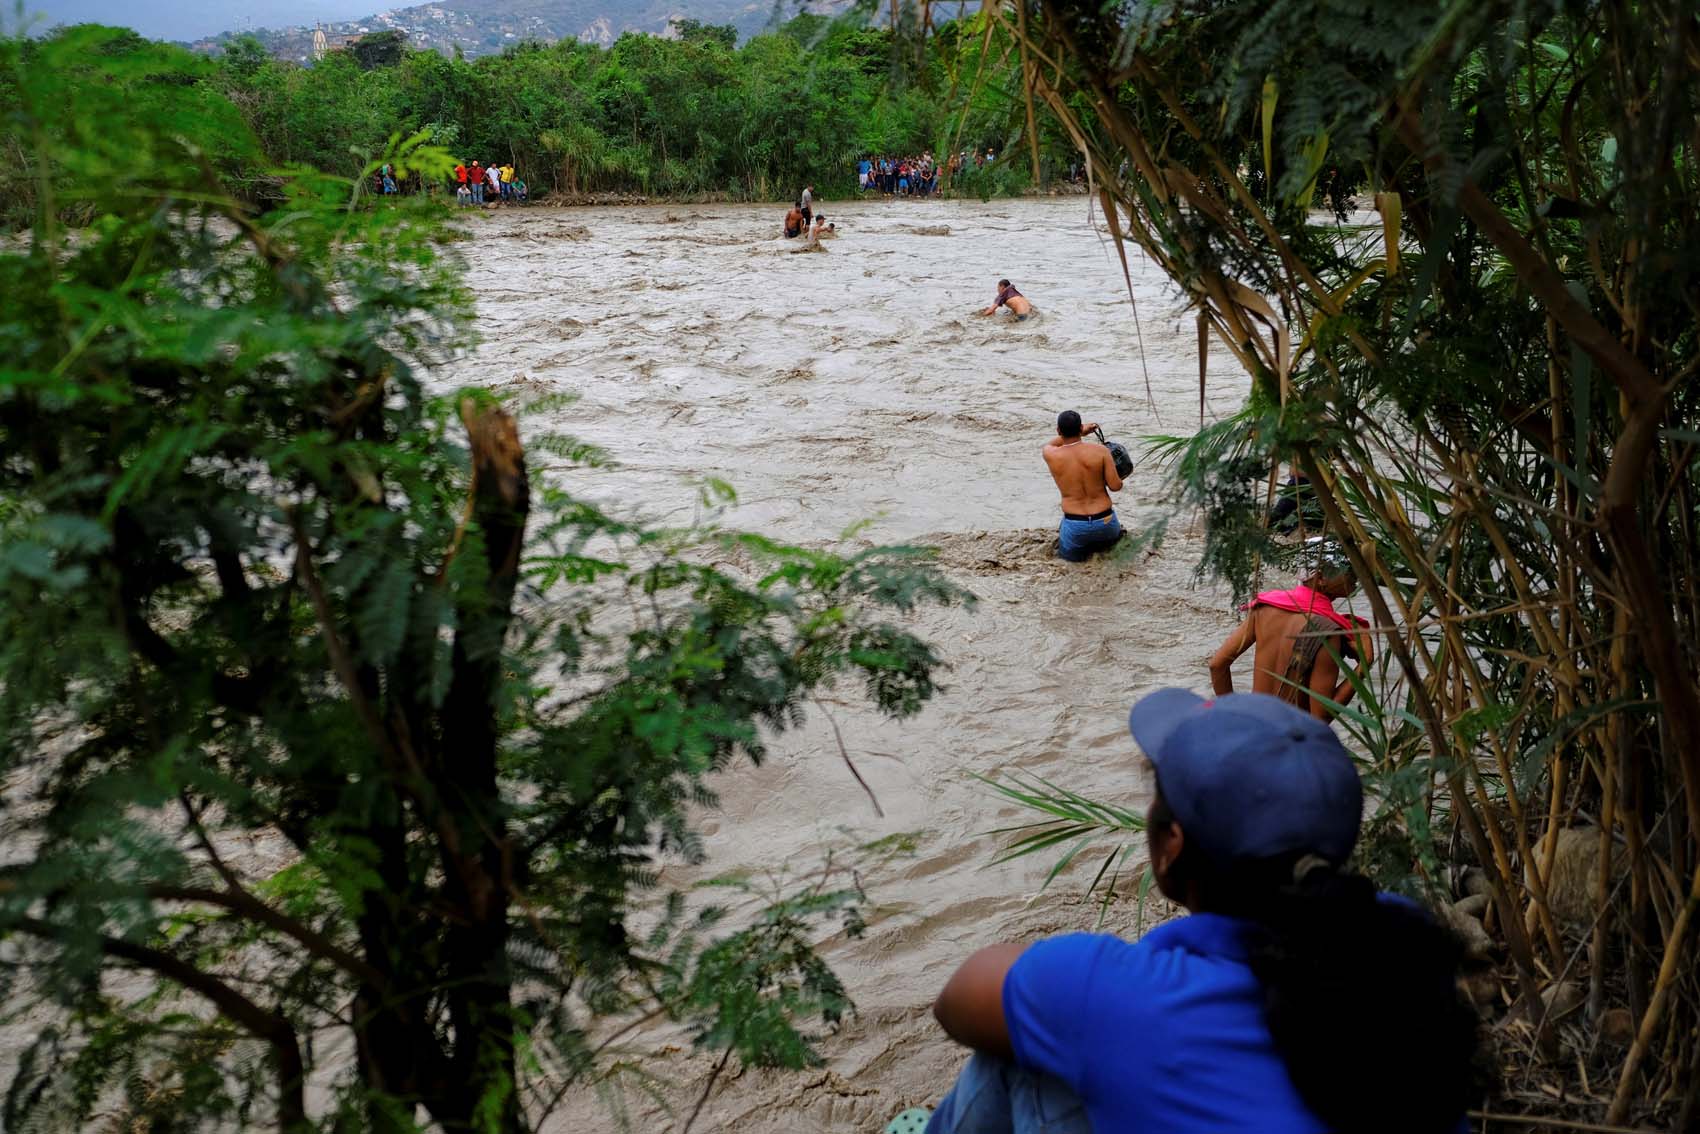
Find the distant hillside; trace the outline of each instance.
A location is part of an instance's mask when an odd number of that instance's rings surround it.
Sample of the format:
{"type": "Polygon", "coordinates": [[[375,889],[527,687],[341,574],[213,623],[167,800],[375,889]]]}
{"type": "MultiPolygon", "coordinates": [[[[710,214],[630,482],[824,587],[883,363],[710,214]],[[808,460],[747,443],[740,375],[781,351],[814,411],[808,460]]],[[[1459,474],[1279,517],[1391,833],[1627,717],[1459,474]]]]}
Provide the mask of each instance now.
{"type": "MultiPolygon", "coordinates": [[[[361,19],[322,25],[332,47],[360,35],[391,30],[405,31],[410,48],[449,51],[458,46],[468,56],[495,53],[526,39],[550,41],[570,38],[607,45],[627,30],[665,35],[674,20],[688,17],[709,24],[733,24],[743,39],[764,29],[777,17],[782,21],[801,10],[834,11],[848,6],[841,0],[441,0],[431,3],[387,10],[361,19]]],[[[252,32],[276,56],[304,61],[312,58],[314,26],[303,26],[252,32]]],[[[199,50],[216,50],[236,34],[227,32],[192,44],[199,50]]]]}

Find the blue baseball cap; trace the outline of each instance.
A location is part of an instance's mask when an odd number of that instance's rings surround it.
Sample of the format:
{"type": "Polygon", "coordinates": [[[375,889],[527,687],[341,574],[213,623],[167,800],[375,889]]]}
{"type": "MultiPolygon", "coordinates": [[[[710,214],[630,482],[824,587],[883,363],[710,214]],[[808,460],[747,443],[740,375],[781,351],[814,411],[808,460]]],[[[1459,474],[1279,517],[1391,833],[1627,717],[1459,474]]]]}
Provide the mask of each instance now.
{"type": "Polygon", "coordinates": [[[1258,693],[1231,694],[1208,700],[1181,688],[1153,691],[1132,705],[1128,729],[1155,766],[1162,795],[1192,844],[1216,863],[1272,858],[1290,854],[1315,854],[1337,865],[1345,862],[1355,845],[1362,814],[1362,786],[1352,758],[1327,724],[1275,697],[1258,693]]]}

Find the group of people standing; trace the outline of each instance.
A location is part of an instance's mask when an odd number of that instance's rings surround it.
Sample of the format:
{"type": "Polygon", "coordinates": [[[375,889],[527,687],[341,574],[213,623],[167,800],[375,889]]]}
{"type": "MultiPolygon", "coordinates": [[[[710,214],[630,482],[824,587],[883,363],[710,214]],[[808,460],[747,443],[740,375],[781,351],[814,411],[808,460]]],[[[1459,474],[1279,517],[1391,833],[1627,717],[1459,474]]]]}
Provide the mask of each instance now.
{"type": "Polygon", "coordinates": [[[858,164],[858,184],[863,191],[876,191],[888,196],[933,196],[940,188],[939,169],[929,151],[917,157],[879,157],[862,159],[858,164]]]}
{"type": "Polygon", "coordinates": [[[510,163],[486,165],[475,160],[470,166],[458,161],[454,169],[457,202],[464,206],[483,205],[489,203],[524,203],[529,199],[526,185],[510,163]]]}
{"type": "Polygon", "coordinates": [[[828,223],[824,213],[818,213],[814,210],[813,185],[805,185],[796,202],[787,213],[783,223],[783,235],[787,240],[806,235],[811,245],[817,243],[820,239],[836,235],[836,223],[828,223]]]}
{"type": "Polygon", "coordinates": [[[924,197],[937,195],[946,182],[952,182],[966,170],[981,168],[996,159],[994,150],[966,149],[950,155],[941,165],[928,150],[919,156],[901,157],[875,156],[862,159],[858,162],[858,185],[865,192],[874,191],[889,197],[904,196],[924,197]]]}
{"type": "MultiPolygon", "coordinates": [[[[983,947],[966,958],[940,991],[933,1012],[943,1031],[971,1052],[965,1068],[934,1109],[914,1108],[892,1119],[886,1134],[1122,1134],[1146,1131],[1256,1131],[1260,1134],[1459,1134],[1481,1082],[1476,1012],[1458,986],[1463,948],[1447,926],[1410,900],[1382,891],[1350,866],[1365,806],[1357,764],[1328,723],[1350,696],[1373,650],[1369,624],[1334,607],[1357,587],[1351,568],[1324,549],[1297,587],[1260,593],[1209,663],[1211,697],[1172,687],[1135,699],[1126,722],[1154,789],[1144,824],[1150,877],[1161,894],[1187,912],[1132,941],[1105,934],[1075,934],[983,947]],[[1254,647],[1253,692],[1235,693],[1231,665],[1254,647]]],[[[1090,439],[1097,426],[1067,409],[1042,454],[1062,498],[1059,555],[1075,562],[1114,544],[1122,532],[1109,496],[1124,486],[1113,450],[1090,439]]]]}
{"type": "MultiPolygon", "coordinates": [[[[1356,577],[1344,563],[1326,556],[1294,589],[1262,592],[1242,608],[1250,614],[1224,641],[1208,662],[1212,688],[1218,696],[1234,692],[1231,666],[1244,653],[1255,648],[1253,691],[1276,697],[1326,723],[1337,709],[1351,700],[1356,686],[1343,667],[1350,660],[1360,671],[1373,655],[1373,641],[1363,620],[1336,610],[1333,604],[1348,597],[1356,588],[1356,577]]],[[[1096,423],[1083,421],[1075,410],[1059,413],[1056,434],[1041,453],[1059,492],[1063,516],[1058,529],[1057,557],[1079,563],[1114,546],[1124,536],[1110,496],[1125,484],[1111,449],[1104,444],[1096,423]]],[[[997,304],[1011,306],[1020,295],[1002,279],[997,304]]]]}

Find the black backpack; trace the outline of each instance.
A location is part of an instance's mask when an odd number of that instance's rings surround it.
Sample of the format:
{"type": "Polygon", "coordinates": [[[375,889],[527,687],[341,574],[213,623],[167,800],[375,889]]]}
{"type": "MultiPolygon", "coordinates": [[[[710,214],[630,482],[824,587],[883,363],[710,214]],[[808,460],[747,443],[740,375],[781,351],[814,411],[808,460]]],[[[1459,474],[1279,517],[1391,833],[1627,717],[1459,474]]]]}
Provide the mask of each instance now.
{"type": "Polygon", "coordinates": [[[1107,440],[1101,428],[1097,428],[1093,431],[1098,442],[1108,448],[1119,477],[1125,478],[1132,472],[1133,462],[1129,453],[1125,446],[1117,442],[1107,440]]]}

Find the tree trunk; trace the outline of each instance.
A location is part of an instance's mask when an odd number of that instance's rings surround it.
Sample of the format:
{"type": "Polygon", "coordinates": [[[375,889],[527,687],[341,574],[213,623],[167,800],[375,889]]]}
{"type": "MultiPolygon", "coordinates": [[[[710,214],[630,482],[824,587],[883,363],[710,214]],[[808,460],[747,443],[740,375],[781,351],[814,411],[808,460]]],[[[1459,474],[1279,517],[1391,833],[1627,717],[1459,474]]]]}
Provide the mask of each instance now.
{"type": "Polygon", "coordinates": [[[501,410],[479,408],[470,399],[462,404],[462,418],[470,434],[473,471],[471,524],[482,537],[489,578],[483,593],[459,598],[451,684],[440,714],[441,742],[427,770],[459,832],[459,848],[445,848],[444,898],[453,912],[444,939],[440,986],[445,988],[455,1044],[432,1113],[445,1127],[470,1126],[475,1112],[483,1122],[494,1110],[497,1129],[519,1131],[523,1125],[518,1103],[508,942],[512,852],[498,780],[498,730],[495,697],[502,679],[502,646],[511,618],[529,501],[528,481],[515,423],[501,410]]]}
{"type": "MultiPolygon", "coordinates": [[[[393,981],[390,990],[363,983],[351,1009],[361,1081],[374,1096],[367,1104],[367,1119],[374,1134],[404,1134],[415,1127],[399,1117],[389,1100],[397,1097],[414,1098],[441,1077],[441,1054],[424,1013],[425,1001],[410,992],[428,983],[431,966],[428,951],[420,947],[429,943],[405,923],[405,897],[411,890],[405,832],[399,824],[374,824],[367,833],[378,849],[378,870],[385,890],[368,892],[357,924],[365,958],[393,981]]],[[[399,815],[401,804],[398,798],[393,805],[399,815]]]]}

